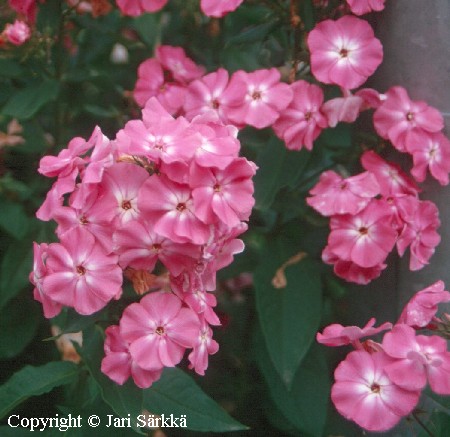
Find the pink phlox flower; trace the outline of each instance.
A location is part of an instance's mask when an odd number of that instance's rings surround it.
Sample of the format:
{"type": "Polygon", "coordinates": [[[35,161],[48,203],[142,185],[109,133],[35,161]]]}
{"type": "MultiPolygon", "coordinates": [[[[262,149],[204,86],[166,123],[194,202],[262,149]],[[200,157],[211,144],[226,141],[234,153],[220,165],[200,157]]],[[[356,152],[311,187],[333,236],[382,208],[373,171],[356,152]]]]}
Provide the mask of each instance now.
{"type": "Polygon", "coordinates": [[[205,122],[205,114],[202,116],[198,116],[193,119],[191,126],[196,132],[198,139],[197,148],[194,155],[194,160],[199,166],[206,167],[216,167],[220,169],[226,168],[238,155],[240,145],[235,128],[231,126],[227,126],[214,122],[205,122]]]}
{"type": "Polygon", "coordinates": [[[36,0],[9,0],[10,7],[20,14],[26,17],[27,20],[32,24],[35,22],[37,9],[37,4],[36,0]]]}
{"type": "Polygon", "coordinates": [[[101,189],[108,194],[98,199],[98,207],[102,210],[109,216],[111,210],[114,211],[114,222],[116,226],[138,218],[140,214],[140,210],[138,204],[138,194],[141,187],[149,177],[148,173],[143,167],[128,163],[116,163],[105,171],[101,185],[101,189]]]}
{"type": "Polygon", "coordinates": [[[364,88],[358,90],[354,95],[363,98],[363,102],[361,110],[364,110],[373,108],[375,109],[379,107],[386,98],[386,96],[373,89],[369,88],[364,88]]]}
{"type": "Polygon", "coordinates": [[[311,56],[311,70],[316,79],[326,84],[335,84],[349,90],[360,86],[373,74],[382,61],[383,55],[383,49],[379,40],[375,38],[373,30],[367,21],[351,16],[345,16],[335,21],[327,20],[318,23],[308,36],[307,41],[311,56]]]}
{"type": "Polygon", "coordinates": [[[382,344],[384,351],[391,357],[396,360],[386,366],[385,370],[390,379],[399,386],[407,390],[420,390],[424,388],[428,380],[433,391],[439,394],[446,395],[450,395],[450,354],[447,350],[447,344],[446,340],[438,336],[425,336],[421,335],[417,336],[415,330],[411,327],[405,324],[396,324],[391,331],[385,334],[382,344]]]}
{"type": "Polygon", "coordinates": [[[176,47],[165,45],[161,45],[156,50],[156,59],[161,63],[162,67],[168,71],[173,77],[175,81],[183,84],[187,84],[193,80],[200,78],[205,72],[204,67],[198,65],[191,59],[187,55],[182,47],[176,47]]]}
{"type": "Polygon", "coordinates": [[[106,254],[90,232],[79,228],[75,228],[60,236],[61,243],[53,243],[48,246],[48,256],[46,260],[46,265],[50,272],[44,278],[42,286],[45,293],[53,300],[63,305],[73,307],[79,314],[88,315],[100,310],[111,300],[120,296],[122,283],[122,269],[117,265],[118,257],[112,254],[106,254]]]}
{"type": "Polygon", "coordinates": [[[178,243],[184,243],[203,244],[207,242],[210,234],[210,228],[197,217],[190,187],[185,184],[180,184],[173,182],[163,175],[152,175],[143,185],[139,193],[138,206],[143,213],[145,218],[154,224],[154,231],[160,235],[178,243]]]}
{"type": "Polygon", "coordinates": [[[244,0],[201,0],[200,5],[202,12],[207,16],[220,18],[224,16],[230,12],[232,12],[238,8],[244,0]]]}
{"type": "Polygon", "coordinates": [[[390,211],[386,211],[378,201],[372,200],[367,207],[356,215],[349,214],[340,216],[337,215],[332,217],[330,223],[331,232],[328,239],[328,244],[329,250],[341,259],[345,261],[351,261],[362,267],[374,267],[384,262],[387,256],[395,244],[397,237],[397,233],[390,224],[390,211]]]}
{"type": "Polygon", "coordinates": [[[149,12],[156,12],[162,9],[166,4],[169,0],[116,0],[118,6],[122,14],[129,16],[138,16],[144,13],[149,12]]]}
{"type": "Polygon", "coordinates": [[[386,431],[396,425],[403,417],[408,415],[415,407],[419,401],[420,391],[416,390],[405,390],[394,383],[385,372],[385,367],[394,361],[383,351],[372,353],[361,350],[350,352],[345,359],[339,364],[334,373],[335,381],[331,390],[331,398],[338,412],[346,418],[355,422],[364,429],[377,432],[386,431]]]}
{"type": "Polygon", "coordinates": [[[373,11],[380,11],[384,9],[385,5],[384,6],[385,0],[346,0],[349,6],[352,13],[359,16],[366,14],[373,11]]]}
{"type": "Polygon", "coordinates": [[[11,44],[19,46],[25,43],[29,39],[31,35],[31,31],[28,25],[24,22],[19,20],[15,20],[14,24],[7,23],[3,33],[11,44]]]}
{"type": "Polygon", "coordinates": [[[258,70],[248,73],[241,70],[234,73],[227,88],[224,93],[224,98],[227,99],[229,105],[226,109],[226,114],[229,120],[239,125],[247,124],[259,129],[267,127],[274,123],[284,109],[288,106],[291,101],[293,96],[293,92],[288,84],[280,83],[280,72],[275,68],[258,70]]]}
{"type": "Polygon", "coordinates": [[[29,278],[30,282],[35,286],[33,293],[34,299],[42,304],[44,315],[47,318],[52,318],[56,316],[60,313],[62,306],[61,304],[51,299],[46,293],[43,287],[43,281],[46,275],[50,273],[46,266],[47,253],[48,245],[44,243],[38,244],[34,242],[33,247],[34,258],[33,263],[33,271],[30,273],[29,278]]]}
{"type": "Polygon", "coordinates": [[[373,174],[366,172],[350,177],[344,179],[335,172],[330,170],[321,174],[319,181],[310,191],[312,197],[308,197],[306,200],[309,205],[321,214],[325,216],[330,216],[338,214],[348,214],[355,215],[364,209],[371,201],[376,196],[380,193],[380,188],[378,183],[373,174]]]}
{"type": "Polygon", "coordinates": [[[59,237],[74,228],[83,228],[91,233],[102,247],[107,254],[113,251],[112,236],[114,229],[111,224],[115,216],[114,209],[104,209],[104,203],[114,203],[114,197],[112,193],[100,190],[97,186],[93,185],[81,208],[75,208],[71,202],[69,206],[62,206],[56,209],[53,217],[58,225],[56,233],[59,237]],[[102,200],[108,197],[108,201],[102,200]]]}
{"type": "Polygon", "coordinates": [[[411,270],[419,270],[427,264],[430,257],[434,254],[435,248],[439,243],[441,239],[436,230],[440,225],[439,212],[435,204],[430,201],[420,201],[412,196],[407,196],[398,200],[400,214],[405,224],[401,234],[397,242],[397,248],[400,256],[402,257],[409,245],[410,249],[410,262],[409,266],[411,270]]]}
{"type": "Polygon", "coordinates": [[[211,168],[205,168],[195,165],[191,167],[190,184],[193,190],[192,195],[194,202],[196,214],[204,223],[212,224],[220,220],[228,226],[233,227],[239,224],[240,221],[248,220],[255,201],[253,196],[254,188],[252,178],[256,171],[256,166],[244,158],[237,158],[223,170],[211,168]]]}
{"type": "Polygon", "coordinates": [[[424,289],[417,292],[409,301],[405,306],[401,314],[397,323],[405,324],[417,328],[424,328],[433,320],[438,310],[438,303],[450,302],[450,293],[444,290],[445,286],[442,280],[437,282],[424,289]]]}
{"type": "Polygon", "coordinates": [[[228,71],[220,67],[218,70],[191,82],[187,89],[184,107],[187,119],[191,120],[198,115],[208,111],[214,111],[223,123],[229,123],[225,113],[225,109],[227,102],[224,96],[224,92],[228,84],[229,78],[228,71]]]}
{"type": "Polygon", "coordinates": [[[419,139],[412,138],[409,146],[409,150],[413,157],[414,166],[411,171],[411,173],[417,181],[422,182],[425,180],[427,168],[435,179],[439,181],[441,185],[448,185],[449,181],[450,163],[450,142],[448,138],[441,133],[431,133],[433,134],[422,135],[419,139]]]}
{"type": "Polygon", "coordinates": [[[343,97],[334,98],[329,100],[322,105],[321,110],[325,115],[329,126],[334,127],[340,122],[353,123],[358,117],[362,109],[364,103],[364,99],[356,94],[354,95],[349,91],[343,89],[343,97]]]}
{"type": "Polygon", "coordinates": [[[376,328],[374,327],[376,320],[372,317],[362,329],[357,326],[343,326],[339,324],[332,324],[326,327],[323,331],[323,333],[317,333],[316,338],[318,342],[327,346],[340,346],[352,344],[359,349],[362,347],[359,341],[361,338],[374,335],[381,332],[392,328],[392,323],[387,322],[376,328]]]}
{"type": "Polygon", "coordinates": [[[153,382],[157,381],[160,377],[162,373],[162,369],[153,371],[142,369],[132,358],[129,351],[129,344],[121,337],[119,325],[111,325],[105,331],[106,337],[104,345],[105,356],[102,360],[101,365],[101,371],[118,384],[123,385],[131,375],[136,385],[141,388],[147,388],[151,386],[153,382]]]}
{"type": "Polygon", "coordinates": [[[180,362],[186,349],[194,347],[197,339],[200,322],[198,317],[192,309],[183,307],[180,299],[173,294],[162,292],[153,292],[144,296],[139,303],[133,303],[124,310],[120,323],[120,331],[123,338],[130,343],[129,349],[132,357],[141,368],[148,370],[159,370],[164,367],[173,367],[180,362]]]}
{"type": "Polygon", "coordinates": [[[152,271],[158,260],[175,276],[179,275],[183,270],[193,268],[195,261],[200,256],[200,247],[187,243],[182,244],[176,243],[169,239],[161,236],[157,234],[149,223],[136,220],[132,220],[125,224],[114,233],[115,253],[119,254],[119,263],[122,268],[131,267],[135,269],[139,269],[152,271]]]}
{"type": "Polygon", "coordinates": [[[208,366],[208,356],[215,354],[219,350],[219,346],[217,342],[212,339],[212,330],[204,320],[203,320],[198,334],[197,341],[192,351],[189,355],[188,358],[190,362],[189,367],[190,369],[194,369],[196,373],[200,375],[204,375],[206,370],[208,366]]]}
{"type": "Polygon", "coordinates": [[[444,126],[443,118],[440,112],[436,109],[429,106],[423,101],[412,101],[409,97],[407,91],[402,87],[396,86],[389,89],[385,94],[386,98],[384,102],[376,109],[373,119],[375,128],[377,132],[382,138],[390,140],[394,147],[401,151],[410,151],[412,135],[414,136],[414,142],[425,142],[428,134],[441,131],[444,126]]]}
{"type": "Polygon", "coordinates": [[[391,163],[389,163],[383,159],[373,151],[365,151],[361,158],[361,163],[364,169],[374,174],[380,186],[382,196],[397,196],[403,194],[408,194],[416,196],[420,191],[415,182],[404,173],[398,165],[391,163]]]}
{"type": "Polygon", "coordinates": [[[287,107],[281,112],[280,116],[272,126],[277,136],[285,141],[287,148],[291,150],[299,150],[304,146],[311,151],[314,140],[318,137],[322,130],[328,126],[326,118],[320,110],[324,98],[322,89],[318,86],[302,80],[298,80],[290,85],[293,94],[293,98],[287,107]]]}
{"type": "Polygon", "coordinates": [[[171,81],[166,81],[163,68],[158,60],[152,58],[141,63],[138,68],[138,76],[133,93],[134,98],[138,105],[143,107],[151,97],[156,97],[161,104],[172,114],[177,113],[184,103],[185,94],[186,90],[184,85],[171,81]]]}

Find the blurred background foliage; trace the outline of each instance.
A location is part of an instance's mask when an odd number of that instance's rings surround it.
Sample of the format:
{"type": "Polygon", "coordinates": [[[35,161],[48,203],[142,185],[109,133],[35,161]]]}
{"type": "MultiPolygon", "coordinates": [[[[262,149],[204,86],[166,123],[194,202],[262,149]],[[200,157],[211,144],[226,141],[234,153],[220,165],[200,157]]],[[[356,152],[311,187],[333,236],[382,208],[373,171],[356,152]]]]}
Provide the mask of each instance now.
{"type": "MultiPolygon", "coordinates": [[[[305,206],[305,196],[323,170],[343,166],[350,169],[357,163],[360,140],[347,124],[323,132],[312,151],[288,151],[269,129],[259,131],[248,127],[239,133],[243,154],[257,163],[259,170],[255,178],[256,205],[245,240],[247,250],[222,272],[217,292],[222,326],[214,331],[221,350],[211,358],[206,377],[198,378],[183,361],[180,369],[166,369],[162,379],[146,390],[139,390],[129,382],[120,388],[98,370],[103,353],[102,327],[111,319],[104,311],[85,318],[67,310],[54,321],[44,319],[40,305],[34,301],[28,275],[32,268],[32,242],[55,241],[54,224],[39,222],[34,215],[51,184],[37,173],[40,157],[57,153],[74,136],[88,137],[97,124],[110,139],[130,119],[140,116],[131,95],[139,63],[153,55],[156,44],[182,46],[190,57],[210,71],[223,67],[231,71],[278,67],[287,81],[293,60],[300,61],[297,77],[312,81],[306,63],[307,55],[303,41],[298,41],[290,21],[288,0],[245,1],[242,6],[222,19],[211,19],[200,13],[198,1],[171,0],[162,11],[133,18],[121,16],[116,8],[104,16],[80,15],[63,0],[47,0],[40,4],[36,27],[30,41],[21,47],[0,48],[0,239],[0,417],[0,436],[28,434],[27,430],[8,428],[5,420],[11,412],[26,417],[49,417],[69,414],[135,416],[144,409],[159,414],[186,414],[189,431],[163,430],[167,436],[196,435],[201,431],[219,433],[233,431],[235,436],[288,435],[296,436],[361,435],[361,431],[339,418],[329,405],[331,373],[338,359],[314,342],[316,331],[326,323],[346,318],[345,288],[320,261],[320,253],[326,242],[327,222],[305,206]],[[57,323],[62,332],[84,331],[84,345],[77,349],[83,360],[78,365],[61,360],[49,327],[57,323]],[[23,129],[19,143],[11,146],[11,120],[17,120],[23,129]],[[275,289],[271,281],[281,267],[288,285],[275,289]],[[254,281],[241,288],[234,278],[251,271],[254,281]]],[[[311,29],[319,16],[311,0],[297,2],[305,30],[311,29]]],[[[82,429],[71,428],[64,436],[112,435],[108,428],[89,429],[86,424],[82,429]]],[[[0,25],[13,21],[12,11],[4,4],[0,10],[0,25]]],[[[135,435],[134,429],[114,429],[114,435],[135,435]]],[[[43,435],[61,434],[57,429],[43,431],[43,435]]],[[[330,10],[339,2],[329,1],[330,10]]]]}

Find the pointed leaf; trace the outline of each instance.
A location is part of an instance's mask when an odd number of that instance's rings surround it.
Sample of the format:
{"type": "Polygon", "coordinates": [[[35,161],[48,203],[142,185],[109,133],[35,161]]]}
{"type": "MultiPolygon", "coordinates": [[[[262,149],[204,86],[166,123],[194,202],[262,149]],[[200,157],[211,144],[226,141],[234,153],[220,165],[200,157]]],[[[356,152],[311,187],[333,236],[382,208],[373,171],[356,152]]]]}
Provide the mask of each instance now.
{"type": "Polygon", "coordinates": [[[241,424],[231,417],[215,401],[205,394],[192,378],[179,369],[175,368],[165,368],[161,379],[155,383],[148,389],[144,391],[144,407],[152,413],[161,414],[174,414],[177,418],[183,413],[186,417],[187,428],[192,430],[199,431],[224,432],[249,429],[246,426],[241,424]]]}
{"type": "Polygon", "coordinates": [[[61,362],[51,362],[39,367],[26,366],[15,374],[4,384],[0,388],[0,418],[4,417],[7,413],[30,397],[39,395],[50,392],[54,388],[69,383],[75,378],[78,373],[78,369],[76,365],[70,362],[61,362]]]}

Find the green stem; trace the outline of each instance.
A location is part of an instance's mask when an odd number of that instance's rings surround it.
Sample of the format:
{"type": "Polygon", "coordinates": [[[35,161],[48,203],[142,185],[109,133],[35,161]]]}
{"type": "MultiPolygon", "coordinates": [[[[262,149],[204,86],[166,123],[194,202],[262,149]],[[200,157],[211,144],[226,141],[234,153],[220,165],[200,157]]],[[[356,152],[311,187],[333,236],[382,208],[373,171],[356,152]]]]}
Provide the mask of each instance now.
{"type": "Polygon", "coordinates": [[[413,410],[412,415],[417,422],[424,430],[430,437],[435,437],[435,436],[423,422],[418,416],[416,412],[414,411],[413,410]]]}

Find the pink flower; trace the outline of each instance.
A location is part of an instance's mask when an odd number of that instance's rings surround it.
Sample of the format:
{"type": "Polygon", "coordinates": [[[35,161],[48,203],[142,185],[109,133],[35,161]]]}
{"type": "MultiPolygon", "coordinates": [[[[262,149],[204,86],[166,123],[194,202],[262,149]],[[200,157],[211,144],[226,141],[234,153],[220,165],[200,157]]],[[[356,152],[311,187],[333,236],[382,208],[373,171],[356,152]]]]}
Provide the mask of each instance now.
{"type": "Polygon", "coordinates": [[[201,0],[200,6],[203,13],[208,16],[216,17],[220,18],[238,8],[243,1],[244,0],[201,0]]]}
{"type": "Polygon", "coordinates": [[[17,46],[21,45],[30,38],[31,32],[29,26],[24,22],[19,20],[15,20],[14,24],[7,24],[3,33],[5,35],[9,42],[17,46]]]}
{"type": "Polygon", "coordinates": [[[416,196],[420,190],[417,186],[401,169],[398,165],[392,163],[388,163],[373,151],[366,151],[361,158],[361,163],[364,169],[374,174],[378,182],[381,189],[381,194],[385,196],[412,195],[416,196]]]}
{"type": "Polygon", "coordinates": [[[260,129],[270,126],[279,116],[282,111],[288,106],[292,99],[293,93],[289,85],[280,82],[280,73],[276,68],[258,70],[248,73],[241,70],[234,73],[227,88],[224,93],[229,105],[226,110],[226,114],[229,119],[238,125],[248,124],[260,129]]]}
{"type": "Polygon", "coordinates": [[[29,22],[33,24],[35,22],[37,5],[36,7],[36,0],[9,0],[10,7],[19,13],[25,16],[29,22]]]}
{"type": "Polygon", "coordinates": [[[435,133],[422,136],[416,140],[412,139],[409,146],[409,151],[413,156],[414,166],[411,171],[411,173],[417,181],[422,182],[425,180],[427,168],[435,179],[439,181],[441,185],[448,185],[449,181],[450,163],[450,140],[441,133],[435,133]]]}
{"type": "Polygon", "coordinates": [[[73,307],[79,314],[88,315],[100,310],[112,299],[120,297],[122,281],[122,271],[117,264],[117,256],[112,254],[108,256],[96,242],[92,234],[80,228],[76,228],[60,236],[61,243],[53,243],[48,246],[48,256],[46,260],[46,265],[49,270],[48,274],[44,277],[42,285],[43,292],[53,300],[63,305],[73,307]]]}
{"type": "Polygon", "coordinates": [[[424,328],[432,321],[437,312],[439,303],[448,302],[450,301],[450,293],[444,289],[445,285],[442,281],[437,281],[437,282],[415,294],[406,305],[403,310],[397,323],[405,324],[413,327],[424,328]]]}
{"type": "Polygon", "coordinates": [[[411,256],[409,266],[411,270],[419,270],[427,264],[430,257],[434,254],[435,248],[440,243],[440,237],[436,230],[440,226],[439,213],[435,204],[430,201],[420,201],[412,196],[408,196],[399,200],[398,204],[401,217],[405,224],[401,234],[398,239],[397,244],[397,250],[402,257],[409,245],[410,247],[411,256]]]}
{"type": "Polygon", "coordinates": [[[374,199],[364,210],[355,215],[332,216],[330,223],[331,231],[328,240],[329,251],[344,261],[351,261],[364,268],[374,267],[383,262],[395,244],[397,237],[397,233],[390,224],[389,219],[390,211],[387,211],[374,199]]]}
{"type": "Polygon", "coordinates": [[[116,0],[117,4],[121,11],[124,15],[133,16],[138,16],[146,12],[154,12],[158,11],[164,7],[168,0],[116,0]]]}
{"type": "Polygon", "coordinates": [[[186,118],[191,120],[196,116],[205,112],[214,111],[222,122],[227,123],[228,120],[225,114],[225,109],[227,102],[223,94],[228,84],[229,76],[227,70],[220,68],[216,71],[206,75],[190,83],[187,89],[186,97],[184,105],[184,109],[186,113],[186,118]]]}
{"type": "Polygon", "coordinates": [[[443,129],[444,125],[443,118],[440,112],[436,109],[429,106],[424,101],[411,101],[404,87],[396,86],[389,89],[385,94],[386,98],[382,104],[377,108],[374,114],[374,126],[378,134],[385,139],[389,139],[394,146],[400,151],[410,151],[412,135],[415,142],[425,142],[427,134],[437,132],[443,129]]]}
{"type": "Polygon", "coordinates": [[[299,150],[304,146],[310,151],[313,145],[313,141],[318,137],[323,128],[327,127],[326,117],[319,111],[324,99],[322,89],[316,85],[310,84],[305,81],[301,80],[291,84],[290,86],[293,93],[293,98],[289,105],[281,112],[280,116],[272,126],[277,136],[285,141],[287,148],[291,150],[299,150]]]}
{"type": "Polygon", "coordinates": [[[186,84],[193,80],[201,77],[205,71],[204,67],[199,66],[191,59],[187,56],[183,48],[165,45],[161,45],[156,50],[156,59],[161,63],[162,67],[170,73],[175,81],[184,84],[186,84]]]}
{"type": "Polygon", "coordinates": [[[44,243],[40,244],[40,245],[34,242],[33,245],[34,258],[33,265],[33,271],[30,273],[29,280],[35,287],[33,291],[33,298],[42,304],[44,315],[47,318],[52,318],[56,316],[60,313],[62,306],[61,304],[51,299],[46,293],[43,287],[43,281],[46,275],[50,273],[46,266],[47,253],[48,245],[44,243]]]}
{"type": "Polygon", "coordinates": [[[326,327],[322,334],[317,332],[316,339],[318,342],[327,346],[339,346],[351,344],[358,345],[360,339],[367,336],[371,336],[381,332],[392,328],[392,324],[387,322],[376,328],[374,328],[375,318],[371,318],[366,325],[362,328],[355,326],[343,326],[339,324],[333,324],[326,327]]]}
{"type": "Polygon", "coordinates": [[[131,356],[139,366],[146,370],[158,371],[163,367],[173,367],[180,362],[186,349],[194,347],[197,340],[200,323],[198,316],[191,309],[183,307],[179,298],[172,294],[161,292],[153,292],[143,297],[139,303],[133,303],[124,310],[120,323],[121,336],[130,344],[129,348],[131,356]]]}
{"type": "Polygon", "coordinates": [[[112,380],[122,386],[131,375],[136,385],[141,388],[147,388],[151,386],[153,382],[159,379],[162,373],[162,369],[153,371],[143,369],[137,365],[131,356],[129,350],[129,345],[122,337],[120,333],[120,328],[116,325],[111,325],[105,331],[106,337],[104,345],[105,356],[102,360],[101,365],[101,371],[105,374],[112,380]]]}
{"type": "Polygon", "coordinates": [[[333,171],[327,171],[321,174],[319,182],[309,191],[312,196],[306,199],[308,204],[321,214],[325,216],[330,216],[338,214],[349,214],[354,215],[363,210],[380,191],[376,178],[370,172],[365,172],[345,179],[333,171]]]}
{"type": "Polygon", "coordinates": [[[355,422],[360,426],[370,431],[385,431],[396,425],[403,417],[408,415],[418,403],[420,392],[416,390],[406,390],[393,383],[384,370],[386,366],[393,361],[383,351],[371,353],[360,350],[349,353],[344,361],[339,364],[334,373],[336,381],[332,387],[331,398],[338,412],[346,418],[355,422]]]}
{"type": "Polygon", "coordinates": [[[197,340],[192,352],[189,354],[188,358],[190,362],[189,368],[192,369],[193,368],[199,375],[204,375],[206,370],[208,366],[208,355],[214,354],[218,351],[219,347],[218,343],[212,339],[212,330],[205,321],[202,321],[202,324],[198,334],[197,340]]]}
{"type": "Polygon", "coordinates": [[[255,165],[244,158],[236,158],[232,163],[223,170],[216,169],[212,168],[208,169],[197,166],[191,167],[191,171],[190,184],[193,189],[192,196],[193,197],[196,214],[204,223],[212,224],[220,220],[229,227],[233,227],[239,224],[243,220],[248,220],[255,201],[253,195],[253,183],[251,179],[254,175],[256,170],[255,165]]]}
{"type": "Polygon", "coordinates": [[[160,235],[178,243],[182,243],[205,244],[208,240],[210,233],[209,226],[205,224],[197,217],[190,187],[184,184],[174,183],[164,176],[152,175],[143,185],[139,195],[138,205],[144,214],[144,217],[154,224],[154,230],[160,235]]]}
{"type": "Polygon", "coordinates": [[[447,350],[447,343],[445,339],[437,336],[416,336],[415,331],[412,327],[404,324],[397,324],[391,331],[385,334],[382,344],[384,351],[391,357],[395,359],[395,361],[385,366],[385,370],[390,379],[399,386],[408,390],[420,390],[424,388],[428,380],[433,391],[442,395],[450,395],[450,354],[447,350]]]}
{"type": "Polygon", "coordinates": [[[344,90],[344,96],[329,100],[322,105],[321,110],[326,116],[329,127],[335,127],[340,122],[352,123],[357,119],[364,103],[364,99],[357,95],[353,95],[348,91],[344,90]]]}
{"type": "Polygon", "coordinates": [[[309,33],[307,41],[311,54],[311,69],[316,79],[326,84],[335,84],[347,89],[354,89],[363,84],[375,71],[383,59],[383,51],[380,41],[374,37],[373,30],[367,22],[352,16],[344,16],[336,21],[328,20],[322,21],[309,33]]]}
{"type": "Polygon", "coordinates": [[[352,13],[359,16],[366,14],[373,11],[380,11],[384,9],[385,0],[346,0],[349,6],[352,13]]]}

